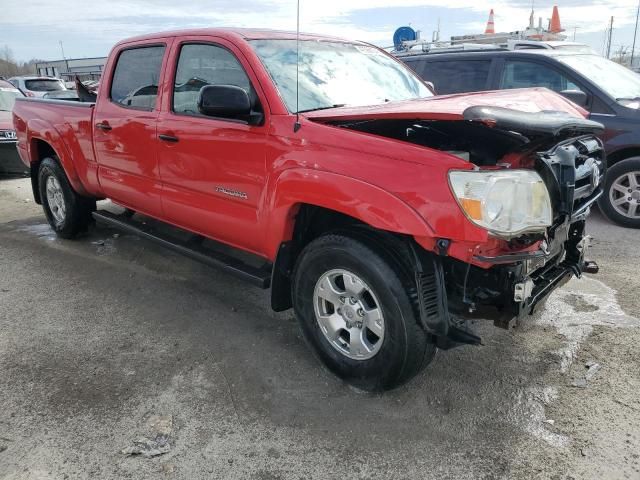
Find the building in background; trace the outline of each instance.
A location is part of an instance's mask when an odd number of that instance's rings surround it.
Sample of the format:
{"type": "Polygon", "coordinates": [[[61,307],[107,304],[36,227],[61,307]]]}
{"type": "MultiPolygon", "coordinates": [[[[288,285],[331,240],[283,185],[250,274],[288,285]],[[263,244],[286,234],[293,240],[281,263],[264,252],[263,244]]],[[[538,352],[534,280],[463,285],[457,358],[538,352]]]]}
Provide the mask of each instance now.
{"type": "Polygon", "coordinates": [[[98,80],[102,73],[107,57],[97,57],[93,58],[66,59],[35,63],[36,75],[49,76],[60,78],[67,81],[73,80],[76,75],[82,80],[98,80]]]}

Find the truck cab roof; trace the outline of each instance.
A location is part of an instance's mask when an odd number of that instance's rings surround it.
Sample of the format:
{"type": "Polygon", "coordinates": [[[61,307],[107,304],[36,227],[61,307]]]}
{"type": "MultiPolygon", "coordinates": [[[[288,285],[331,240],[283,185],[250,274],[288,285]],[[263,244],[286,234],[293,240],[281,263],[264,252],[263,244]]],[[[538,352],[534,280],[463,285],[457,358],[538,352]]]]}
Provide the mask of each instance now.
{"type": "MultiPolygon", "coordinates": [[[[262,40],[271,39],[294,40],[298,37],[295,31],[289,31],[266,29],[238,28],[199,28],[193,29],[174,30],[136,36],[125,39],[118,43],[118,45],[149,40],[151,41],[168,37],[203,36],[215,36],[232,40],[262,40]]],[[[364,42],[349,40],[343,38],[324,35],[305,33],[300,33],[299,40],[308,40],[338,42],[357,44],[365,44],[364,42]]]]}

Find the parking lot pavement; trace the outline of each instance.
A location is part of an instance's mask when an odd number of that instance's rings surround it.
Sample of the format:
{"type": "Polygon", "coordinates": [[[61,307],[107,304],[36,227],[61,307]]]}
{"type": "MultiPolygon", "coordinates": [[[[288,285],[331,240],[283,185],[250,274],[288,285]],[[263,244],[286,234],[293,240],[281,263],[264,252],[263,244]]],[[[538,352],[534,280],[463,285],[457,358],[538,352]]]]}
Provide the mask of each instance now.
{"type": "Polygon", "coordinates": [[[104,228],[93,228],[87,236],[75,241],[57,240],[30,199],[29,180],[0,181],[0,479],[160,479],[454,478],[459,479],[498,478],[640,478],[640,390],[638,344],[638,232],[612,226],[596,212],[589,224],[595,239],[592,257],[602,266],[598,276],[573,281],[552,296],[542,312],[510,332],[480,322],[476,325],[485,345],[441,352],[425,373],[403,388],[377,396],[353,390],[322,369],[304,343],[291,313],[273,314],[268,307],[268,293],[136,238],[104,228]],[[127,456],[120,451],[151,431],[161,418],[171,450],[157,457],[127,456]]]}

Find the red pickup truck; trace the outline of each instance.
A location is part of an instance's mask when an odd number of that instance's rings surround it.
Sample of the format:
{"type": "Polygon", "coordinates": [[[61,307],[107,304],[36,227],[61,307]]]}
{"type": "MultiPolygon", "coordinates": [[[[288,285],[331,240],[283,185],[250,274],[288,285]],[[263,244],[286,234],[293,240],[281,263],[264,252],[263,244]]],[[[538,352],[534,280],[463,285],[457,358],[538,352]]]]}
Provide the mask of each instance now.
{"type": "Polygon", "coordinates": [[[368,44],[321,36],[280,32],[231,29],[207,29],[155,34],[122,41],[114,47],[107,62],[95,103],[18,98],[13,113],[20,157],[31,168],[33,192],[53,229],[63,238],[74,237],[96,219],[140,235],[271,289],[272,307],[279,312],[293,307],[306,339],[329,369],[350,383],[369,390],[388,389],[407,381],[431,361],[437,349],[481,342],[465,323],[470,317],[489,319],[502,328],[530,313],[553,290],[574,275],[598,270],[595,263],[586,261],[585,217],[600,194],[604,166],[600,124],[586,119],[584,110],[545,88],[434,97],[428,86],[395,58],[368,44]],[[128,209],[122,216],[96,209],[96,200],[107,198],[128,209]]]}

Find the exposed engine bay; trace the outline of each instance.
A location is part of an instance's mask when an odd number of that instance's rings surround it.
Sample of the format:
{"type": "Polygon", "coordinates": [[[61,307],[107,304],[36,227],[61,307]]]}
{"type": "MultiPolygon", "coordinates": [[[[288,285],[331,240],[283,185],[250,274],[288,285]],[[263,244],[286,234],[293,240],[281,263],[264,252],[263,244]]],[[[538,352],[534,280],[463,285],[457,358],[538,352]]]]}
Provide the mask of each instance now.
{"type": "Polygon", "coordinates": [[[530,140],[519,134],[494,129],[478,123],[455,121],[413,121],[392,119],[394,120],[371,120],[340,124],[339,126],[367,133],[409,142],[418,145],[451,153],[479,166],[490,166],[494,165],[507,154],[518,151],[525,151],[530,140]]]}
{"type": "Polygon", "coordinates": [[[337,126],[403,141],[449,153],[481,167],[500,165],[513,168],[533,168],[535,159],[532,153],[548,149],[569,138],[602,132],[602,125],[596,122],[571,116],[563,112],[544,112],[534,113],[522,112],[500,107],[480,107],[467,108],[463,114],[464,120],[422,120],[384,119],[330,122],[337,126]]]}

